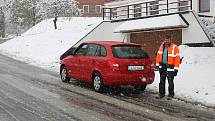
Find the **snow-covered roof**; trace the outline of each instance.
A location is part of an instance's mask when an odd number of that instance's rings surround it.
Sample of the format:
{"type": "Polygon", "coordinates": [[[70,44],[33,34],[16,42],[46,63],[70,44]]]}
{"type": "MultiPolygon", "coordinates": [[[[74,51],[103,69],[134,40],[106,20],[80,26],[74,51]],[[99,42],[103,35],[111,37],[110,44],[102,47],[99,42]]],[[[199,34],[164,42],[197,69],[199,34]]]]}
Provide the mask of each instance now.
{"type": "Polygon", "coordinates": [[[163,29],[176,28],[174,27],[181,28],[188,27],[188,26],[182,19],[178,14],[173,15],[163,16],[147,18],[143,19],[131,20],[125,22],[115,29],[114,32],[123,33],[129,32],[142,31],[152,30],[159,29],[163,29]]]}

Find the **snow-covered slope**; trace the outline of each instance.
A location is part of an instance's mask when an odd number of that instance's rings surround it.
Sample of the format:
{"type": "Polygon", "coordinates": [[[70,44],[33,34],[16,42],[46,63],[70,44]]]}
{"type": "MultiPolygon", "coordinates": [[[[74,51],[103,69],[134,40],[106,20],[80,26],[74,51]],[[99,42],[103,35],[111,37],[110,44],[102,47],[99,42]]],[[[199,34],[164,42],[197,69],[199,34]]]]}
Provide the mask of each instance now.
{"type": "Polygon", "coordinates": [[[54,29],[53,20],[53,19],[44,20],[26,32],[21,36],[15,38],[0,45],[0,50],[19,59],[24,60],[25,62],[44,67],[52,68],[57,69],[60,55],[73,45],[90,31],[99,24],[103,20],[100,18],[88,18],[78,17],[74,17],[70,19],[71,20],[64,18],[58,18],[57,24],[58,28],[57,30],[54,29]]]}
{"type": "MultiPolygon", "coordinates": [[[[54,30],[52,19],[46,20],[38,24],[34,27],[25,33],[21,36],[6,42],[7,43],[0,44],[0,48],[1,52],[5,53],[11,56],[24,61],[28,63],[32,64],[48,69],[59,71],[59,58],[62,53],[69,48],[76,42],[101,22],[102,20],[98,18],[73,18],[69,21],[61,18],[58,22],[58,29],[54,30]]],[[[200,102],[207,105],[215,106],[215,48],[193,48],[185,46],[180,46],[180,52],[182,57],[184,57],[181,65],[179,71],[178,75],[175,79],[175,89],[176,97],[182,98],[187,100],[200,102]]],[[[155,82],[151,85],[149,85],[147,89],[151,89],[158,92],[159,75],[156,71],[156,77],[155,82]]],[[[166,91],[168,91],[167,88],[166,86],[166,91]]]]}

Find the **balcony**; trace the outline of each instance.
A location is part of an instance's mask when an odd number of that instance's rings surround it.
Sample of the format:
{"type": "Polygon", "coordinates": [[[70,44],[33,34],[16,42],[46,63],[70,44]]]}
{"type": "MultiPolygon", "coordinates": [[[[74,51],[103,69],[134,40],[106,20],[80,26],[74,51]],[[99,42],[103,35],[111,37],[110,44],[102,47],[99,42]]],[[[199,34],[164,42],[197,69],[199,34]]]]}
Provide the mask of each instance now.
{"type": "Polygon", "coordinates": [[[136,19],[145,18],[151,17],[168,15],[175,14],[183,13],[188,12],[192,10],[192,0],[154,0],[154,1],[138,3],[134,4],[125,5],[114,7],[104,7],[103,10],[103,20],[116,21],[120,21],[136,19]]]}

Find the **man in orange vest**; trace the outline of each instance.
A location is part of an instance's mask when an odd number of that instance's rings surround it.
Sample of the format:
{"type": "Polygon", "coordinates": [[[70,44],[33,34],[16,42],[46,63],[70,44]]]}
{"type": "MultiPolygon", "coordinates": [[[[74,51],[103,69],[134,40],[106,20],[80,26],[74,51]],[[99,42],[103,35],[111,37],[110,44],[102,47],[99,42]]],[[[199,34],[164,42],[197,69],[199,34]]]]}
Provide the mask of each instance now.
{"type": "Polygon", "coordinates": [[[168,89],[169,93],[168,97],[172,98],[173,96],[174,98],[174,78],[177,74],[179,68],[180,60],[179,50],[178,46],[172,43],[171,40],[171,38],[168,34],[165,38],[164,42],[161,45],[157,53],[156,60],[156,68],[160,69],[159,70],[160,75],[159,92],[159,98],[163,98],[165,95],[165,81],[167,77],[169,85],[168,89]]]}

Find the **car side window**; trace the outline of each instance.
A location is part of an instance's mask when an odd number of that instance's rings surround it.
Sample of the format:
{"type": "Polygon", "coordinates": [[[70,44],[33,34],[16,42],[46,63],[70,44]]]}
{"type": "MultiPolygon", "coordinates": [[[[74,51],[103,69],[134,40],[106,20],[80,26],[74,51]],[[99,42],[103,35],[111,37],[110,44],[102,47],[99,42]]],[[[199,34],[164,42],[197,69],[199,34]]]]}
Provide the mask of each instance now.
{"type": "Polygon", "coordinates": [[[100,52],[100,56],[105,57],[107,53],[105,47],[101,46],[100,52]]]}
{"type": "Polygon", "coordinates": [[[95,56],[96,54],[97,49],[98,51],[99,46],[94,44],[89,44],[89,46],[87,48],[86,56],[95,56]]]}
{"type": "Polygon", "coordinates": [[[81,45],[80,49],[79,47],[78,49],[75,53],[74,55],[77,56],[85,56],[86,54],[86,52],[88,45],[86,44],[82,45],[81,45]]]}
{"type": "Polygon", "coordinates": [[[95,56],[105,57],[106,55],[106,51],[105,47],[98,45],[99,47],[97,49],[95,56]]]}

